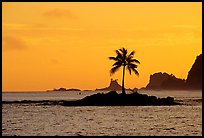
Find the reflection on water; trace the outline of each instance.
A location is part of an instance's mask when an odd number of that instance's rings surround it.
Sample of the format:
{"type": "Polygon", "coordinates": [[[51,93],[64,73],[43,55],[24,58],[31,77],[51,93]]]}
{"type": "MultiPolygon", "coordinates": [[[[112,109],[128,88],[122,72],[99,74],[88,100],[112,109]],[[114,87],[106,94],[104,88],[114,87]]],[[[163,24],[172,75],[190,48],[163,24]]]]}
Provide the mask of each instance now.
{"type": "MultiPolygon", "coordinates": [[[[30,104],[5,104],[2,108],[2,136],[11,135],[25,135],[29,136],[32,135],[37,136],[39,135],[44,136],[49,135],[53,136],[57,135],[61,136],[66,135],[84,136],[101,135],[120,136],[124,135],[131,136],[154,136],[179,135],[184,136],[189,135],[193,136],[202,135],[202,101],[196,105],[190,104],[192,105],[163,106],[130,106],[132,107],[124,106],[95,106],[75,107],[53,106],[37,106],[30,104]]],[[[64,98],[68,100],[80,98],[86,95],[94,93],[91,91],[85,94],[71,93],[68,94],[63,92],[59,93],[54,92],[52,93],[30,93],[31,95],[27,93],[22,94],[22,93],[15,94],[11,93],[3,94],[3,100],[22,100],[24,99],[41,100],[53,98],[60,100],[64,98]]],[[[188,92],[183,92],[182,94],[175,91],[171,94],[178,99],[202,99],[201,92],[190,93],[188,92]]],[[[161,97],[166,95],[161,92],[151,92],[152,95],[161,96],[161,97]]],[[[168,91],[167,95],[171,93],[168,91]]]]}
{"type": "Polygon", "coordinates": [[[7,104],[3,106],[3,121],[2,125],[3,129],[2,134],[7,135],[57,135],[61,136],[66,135],[110,135],[114,136],[119,135],[162,135],[202,135],[202,116],[201,114],[202,110],[202,106],[133,106],[130,107],[126,106],[116,106],[112,107],[108,106],[95,107],[97,106],[75,107],[53,106],[48,106],[16,105],[18,104],[12,105],[7,104]]]}

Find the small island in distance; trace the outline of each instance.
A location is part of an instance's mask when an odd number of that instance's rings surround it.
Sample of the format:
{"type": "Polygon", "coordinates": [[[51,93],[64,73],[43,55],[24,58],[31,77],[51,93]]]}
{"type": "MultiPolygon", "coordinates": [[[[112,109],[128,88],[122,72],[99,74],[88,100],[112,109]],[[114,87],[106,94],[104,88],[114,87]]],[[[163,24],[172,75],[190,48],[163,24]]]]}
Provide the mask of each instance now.
{"type": "Polygon", "coordinates": [[[82,91],[79,89],[73,88],[69,89],[63,88],[58,88],[60,89],[47,90],[47,92],[58,91],[82,91]]]}

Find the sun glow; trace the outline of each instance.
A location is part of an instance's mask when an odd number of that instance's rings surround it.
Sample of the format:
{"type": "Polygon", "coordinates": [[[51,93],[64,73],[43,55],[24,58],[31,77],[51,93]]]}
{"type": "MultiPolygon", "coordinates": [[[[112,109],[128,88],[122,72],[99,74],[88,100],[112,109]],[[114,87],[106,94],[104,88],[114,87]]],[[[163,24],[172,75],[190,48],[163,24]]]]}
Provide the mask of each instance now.
{"type": "Polygon", "coordinates": [[[181,3],[177,2],[163,2],[145,3],[135,2],[118,2],[114,3],[108,2],[68,2],[64,3],[22,2],[18,3],[10,2],[2,2],[2,75],[3,91],[37,91],[63,87],[70,88],[91,89],[102,88],[108,86],[111,78],[117,79],[120,84],[122,79],[122,70],[119,70],[115,75],[110,76],[110,70],[113,63],[107,58],[115,54],[114,50],[124,47],[130,51],[135,50],[135,58],[139,60],[141,64],[139,64],[137,69],[140,75],[139,76],[126,74],[125,79],[125,86],[128,88],[138,88],[145,87],[148,83],[150,74],[158,72],[165,72],[174,74],[177,77],[186,79],[188,73],[197,55],[202,53],[202,2],[186,2],[181,3]]]}

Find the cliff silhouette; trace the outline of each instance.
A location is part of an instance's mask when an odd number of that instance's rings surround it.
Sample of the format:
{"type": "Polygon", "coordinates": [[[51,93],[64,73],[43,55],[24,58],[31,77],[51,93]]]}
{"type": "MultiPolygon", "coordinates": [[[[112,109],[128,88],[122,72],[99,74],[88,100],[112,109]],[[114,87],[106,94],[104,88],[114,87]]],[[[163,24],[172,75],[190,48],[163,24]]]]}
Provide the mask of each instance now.
{"type": "Polygon", "coordinates": [[[186,81],[187,89],[202,89],[202,54],[201,54],[198,56],[197,57],[194,64],[192,66],[189,72],[188,71],[188,75],[186,81]]]}
{"type": "Polygon", "coordinates": [[[156,73],[152,75],[150,75],[150,80],[146,87],[146,89],[151,90],[156,90],[171,89],[171,90],[174,89],[184,89],[185,85],[185,80],[177,78],[172,74],[170,75],[164,72],[165,73],[158,72],[160,73],[156,73]]]}
{"type": "Polygon", "coordinates": [[[159,72],[152,75],[150,75],[150,80],[146,87],[144,88],[147,90],[201,90],[202,88],[202,54],[200,54],[196,59],[189,72],[186,80],[185,79],[181,79],[174,76],[173,74],[169,75],[169,74],[164,72],[164,73],[159,72]]]}

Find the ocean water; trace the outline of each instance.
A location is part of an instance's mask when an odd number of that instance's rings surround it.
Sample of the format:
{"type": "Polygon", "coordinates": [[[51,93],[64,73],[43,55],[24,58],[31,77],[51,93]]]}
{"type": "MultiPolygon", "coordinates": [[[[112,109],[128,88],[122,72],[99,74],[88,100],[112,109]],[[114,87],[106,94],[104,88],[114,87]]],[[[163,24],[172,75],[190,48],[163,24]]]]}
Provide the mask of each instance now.
{"type": "MultiPolygon", "coordinates": [[[[46,106],[31,104],[2,104],[2,135],[5,136],[202,136],[202,91],[139,91],[139,93],[145,93],[149,95],[154,95],[158,97],[162,97],[173,96],[178,102],[183,103],[183,105],[169,106],[94,106],[68,107],[57,105],[46,106]]],[[[71,92],[15,92],[8,92],[2,93],[2,101],[39,100],[74,100],[79,99],[97,92],[93,91],[88,91],[76,92],[71,92]]]]}

